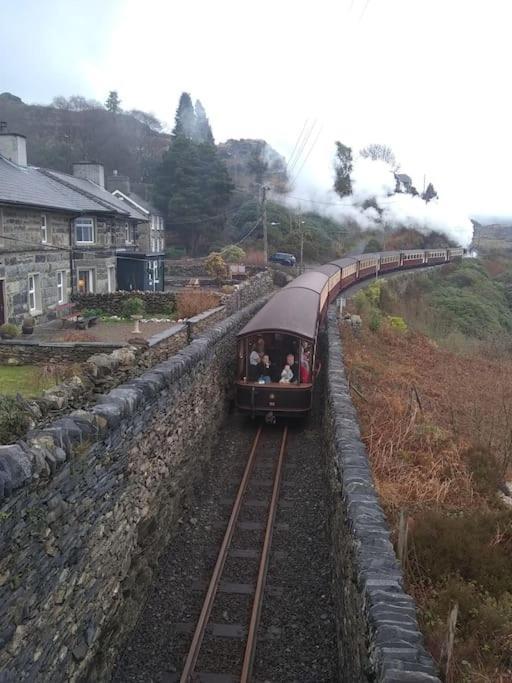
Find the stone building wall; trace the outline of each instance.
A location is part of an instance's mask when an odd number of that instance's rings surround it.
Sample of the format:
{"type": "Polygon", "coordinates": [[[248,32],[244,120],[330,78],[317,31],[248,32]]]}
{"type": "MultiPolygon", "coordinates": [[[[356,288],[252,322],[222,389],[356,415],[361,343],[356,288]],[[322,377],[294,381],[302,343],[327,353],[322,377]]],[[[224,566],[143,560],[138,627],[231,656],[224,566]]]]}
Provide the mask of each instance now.
{"type": "Polygon", "coordinates": [[[343,681],[375,681],[381,683],[440,683],[434,662],[424,646],[417,622],[415,602],[404,590],[404,578],[390,539],[390,531],[376,492],[366,449],[362,441],[355,408],[352,403],[343,363],[343,354],[336,316],[333,309],[329,314],[328,325],[327,403],[324,417],[326,450],[331,464],[330,478],[332,501],[332,549],[334,561],[334,595],[337,615],[339,666],[343,681]]]}
{"type": "Polygon", "coordinates": [[[174,356],[100,398],[98,404],[88,411],[78,411],[28,435],[25,442],[0,448],[0,670],[15,681],[44,681],[105,680],[115,647],[135,622],[151,579],[157,555],[167,542],[190,489],[215,446],[218,429],[226,415],[233,378],[236,333],[262,305],[262,300],[218,324],[174,356]]]}

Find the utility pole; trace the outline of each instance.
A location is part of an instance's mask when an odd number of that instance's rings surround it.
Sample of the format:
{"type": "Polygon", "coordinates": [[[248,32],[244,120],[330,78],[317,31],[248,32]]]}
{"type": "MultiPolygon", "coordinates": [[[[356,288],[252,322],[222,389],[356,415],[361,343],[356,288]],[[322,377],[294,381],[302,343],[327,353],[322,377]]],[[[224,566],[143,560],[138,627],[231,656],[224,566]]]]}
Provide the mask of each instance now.
{"type": "Polygon", "coordinates": [[[267,224],[266,201],[266,193],[270,188],[270,187],[263,185],[261,189],[262,190],[261,197],[261,218],[263,229],[263,245],[264,259],[265,267],[268,263],[268,241],[267,224]]]}
{"type": "Polygon", "coordinates": [[[300,239],[300,271],[302,274],[303,270],[303,256],[304,236],[304,230],[303,225],[304,221],[301,220],[301,214],[299,213],[298,217],[299,221],[300,239]]]}

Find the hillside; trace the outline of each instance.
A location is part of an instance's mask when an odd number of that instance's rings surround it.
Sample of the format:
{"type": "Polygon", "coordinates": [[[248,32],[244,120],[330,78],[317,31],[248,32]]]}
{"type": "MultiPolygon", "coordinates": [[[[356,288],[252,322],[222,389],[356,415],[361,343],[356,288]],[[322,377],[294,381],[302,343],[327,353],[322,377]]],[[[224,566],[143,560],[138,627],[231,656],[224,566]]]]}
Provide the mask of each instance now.
{"type": "Polygon", "coordinates": [[[342,327],[347,371],[379,495],[393,530],[393,538],[400,553],[409,589],[417,601],[421,624],[431,651],[446,673],[447,620],[456,602],[458,609],[451,671],[442,679],[448,682],[485,683],[509,680],[512,624],[511,566],[512,540],[512,474],[510,452],[510,435],[512,314],[503,287],[490,273],[490,264],[467,260],[428,274],[376,281],[356,295],[354,302],[363,319],[362,329],[354,333],[347,325],[342,327]]]}

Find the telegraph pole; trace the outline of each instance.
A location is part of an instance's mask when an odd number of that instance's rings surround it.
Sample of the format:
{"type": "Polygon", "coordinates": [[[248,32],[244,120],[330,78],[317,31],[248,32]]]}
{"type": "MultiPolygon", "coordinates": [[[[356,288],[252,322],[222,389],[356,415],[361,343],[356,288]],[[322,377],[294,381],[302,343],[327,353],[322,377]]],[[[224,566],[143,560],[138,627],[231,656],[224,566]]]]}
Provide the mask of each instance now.
{"type": "Polygon", "coordinates": [[[268,263],[268,241],[267,224],[266,201],[266,193],[270,188],[267,186],[263,185],[261,189],[261,218],[263,229],[263,245],[264,259],[265,267],[268,263]]]}

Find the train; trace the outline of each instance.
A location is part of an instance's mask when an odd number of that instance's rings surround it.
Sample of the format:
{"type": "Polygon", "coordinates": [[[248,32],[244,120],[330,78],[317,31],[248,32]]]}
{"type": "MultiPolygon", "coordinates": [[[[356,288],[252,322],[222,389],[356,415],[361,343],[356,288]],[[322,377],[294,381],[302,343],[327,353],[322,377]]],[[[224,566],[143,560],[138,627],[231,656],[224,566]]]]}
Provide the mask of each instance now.
{"type": "Polygon", "coordinates": [[[264,416],[267,422],[273,423],[278,416],[303,417],[311,411],[315,384],[321,365],[318,355],[318,334],[326,315],[328,306],[346,289],[357,282],[391,272],[444,264],[463,257],[466,250],[458,248],[414,249],[363,254],[345,257],[306,271],[273,295],[239,333],[237,339],[237,376],[235,384],[235,403],[238,411],[253,416],[264,416]]]}

